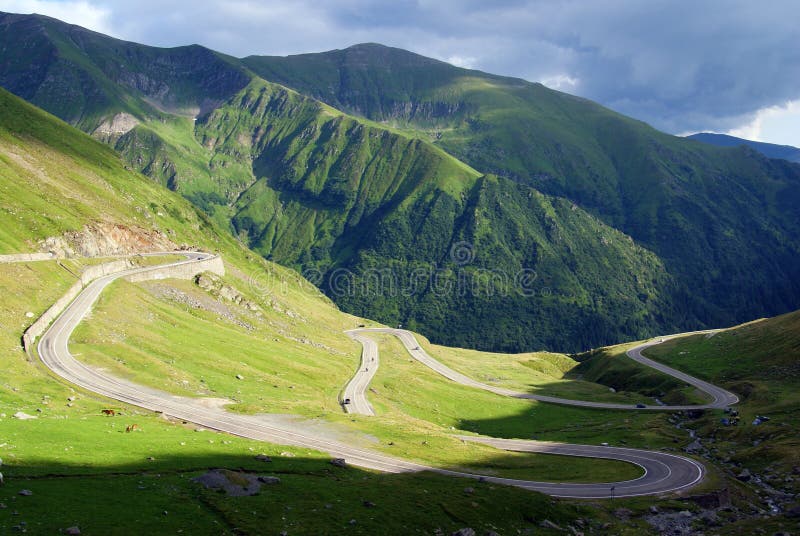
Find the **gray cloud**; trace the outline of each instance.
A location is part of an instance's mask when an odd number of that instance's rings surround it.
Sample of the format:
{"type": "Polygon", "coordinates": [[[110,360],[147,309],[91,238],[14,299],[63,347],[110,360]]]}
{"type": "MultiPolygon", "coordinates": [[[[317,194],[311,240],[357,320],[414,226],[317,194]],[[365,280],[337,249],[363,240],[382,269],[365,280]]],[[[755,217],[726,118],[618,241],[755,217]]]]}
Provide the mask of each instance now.
{"type": "MultiPolygon", "coordinates": [[[[570,93],[584,96],[670,132],[731,129],[749,121],[758,109],[800,98],[800,31],[797,24],[800,8],[794,0],[776,0],[761,3],[739,0],[599,0],[591,2],[543,0],[505,0],[490,2],[471,0],[398,0],[382,2],[365,0],[275,1],[142,0],[135,2],[88,0],[73,4],[94,6],[106,14],[100,29],[118,37],[161,46],[197,43],[237,56],[253,54],[286,54],[342,48],[360,42],[379,42],[488,71],[548,83],[570,93]]],[[[47,1],[14,0],[15,12],[34,4],[39,11],[46,9],[47,1]]]]}

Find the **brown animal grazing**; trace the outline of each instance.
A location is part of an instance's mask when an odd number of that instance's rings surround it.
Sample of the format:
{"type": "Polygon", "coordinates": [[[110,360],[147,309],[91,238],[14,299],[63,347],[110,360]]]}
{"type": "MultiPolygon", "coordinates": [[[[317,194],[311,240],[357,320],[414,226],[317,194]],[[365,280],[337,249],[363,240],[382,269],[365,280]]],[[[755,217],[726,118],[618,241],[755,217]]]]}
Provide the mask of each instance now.
{"type": "Polygon", "coordinates": [[[138,430],[139,428],[138,424],[133,424],[126,427],[126,433],[132,432],[138,430]]]}
{"type": "Polygon", "coordinates": [[[102,414],[110,416],[115,416],[115,410],[111,409],[103,409],[101,412],[102,414]]]}

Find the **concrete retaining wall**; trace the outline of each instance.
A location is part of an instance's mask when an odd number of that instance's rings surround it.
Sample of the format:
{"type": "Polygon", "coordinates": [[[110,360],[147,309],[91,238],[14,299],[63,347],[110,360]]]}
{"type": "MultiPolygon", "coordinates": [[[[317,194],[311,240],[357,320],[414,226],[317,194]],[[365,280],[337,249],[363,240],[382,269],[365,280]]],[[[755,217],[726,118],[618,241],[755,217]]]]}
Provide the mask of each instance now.
{"type": "Polygon", "coordinates": [[[173,278],[176,279],[191,279],[203,272],[212,272],[224,277],[225,269],[221,256],[215,256],[201,261],[172,266],[160,267],[130,275],[124,278],[131,282],[135,282],[173,278]]]}
{"type": "MultiPolygon", "coordinates": [[[[48,327],[66,308],[91,281],[103,276],[124,271],[133,267],[133,263],[127,258],[106,263],[88,267],[81,274],[79,280],[74,283],[63,296],[40,317],[23,333],[22,341],[25,350],[30,356],[36,339],[43,334],[48,327]]],[[[173,266],[157,267],[130,275],[125,278],[132,282],[169,278],[190,279],[203,272],[208,271],[221,275],[226,274],[221,256],[215,256],[205,260],[173,266]]]]}
{"type": "Polygon", "coordinates": [[[68,289],[66,293],[49,308],[24,332],[22,340],[25,351],[30,355],[34,342],[61,313],[77,296],[89,282],[102,276],[130,269],[133,265],[129,259],[122,259],[87,267],[80,275],[79,279],[68,289]]]}
{"type": "Polygon", "coordinates": [[[58,257],[52,253],[27,253],[23,254],[16,254],[0,255],[0,264],[5,263],[30,262],[39,261],[54,260],[58,257]]]}

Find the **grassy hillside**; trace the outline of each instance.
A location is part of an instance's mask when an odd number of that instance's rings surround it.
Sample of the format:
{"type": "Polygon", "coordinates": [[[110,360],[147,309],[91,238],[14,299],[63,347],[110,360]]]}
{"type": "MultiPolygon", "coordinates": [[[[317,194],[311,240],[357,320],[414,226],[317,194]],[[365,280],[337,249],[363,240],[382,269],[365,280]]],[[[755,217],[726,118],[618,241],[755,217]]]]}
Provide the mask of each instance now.
{"type": "MultiPolygon", "coordinates": [[[[793,471],[800,463],[797,429],[800,404],[798,397],[798,368],[800,361],[800,311],[752,322],[712,334],[698,335],[671,340],[648,349],[647,356],[731,390],[741,398],[737,406],[742,418],[738,426],[724,426],[719,419],[730,417],[721,411],[708,412],[692,425],[707,452],[707,457],[737,475],[746,468],[770,486],[796,494],[797,486],[793,471]],[[758,415],[769,417],[769,421],[754,426],[753,422],[758,415]]],[[[665,400],[687,400],[681,384],[660,378],[620,356],[625,347],[608,349],[591,357],[574,370],[588,380],[653,394],[666,393],[665,400]]]]}
{"type": "Polygon", "coordinates": [[[177,244],[186,243],[215,248],[234,243],[233,239],[218,235],[204,214],[191,205],[155,184],[128,170],[117,154],[108,147],[71,128],[43,111],[0,89],[0,175],[3,179],[0,206],[3,216],[3,225],[0,231],[0,252],[7,253],[39,251],[40,242],[47,238],[81,230],[86,224],[109,223],[129,227],[141,235],[156,234],[177,244]]]}
{"type": "MultiPolygon", "coordinates": [[[[544,456],[505,455],[484,447],[462,446],[446,433],[463,418],[494,419],[493,404],[476,400],[468,412],[449,406],[446,423],[399,408],[382,422],[347,418],[336,403],[336,394],[357,365],[360,348],[341,331],[366,321],[339,312],[319,291],[292,271],[264,261],[242,247],[179,196],[130,171],[110,149],[6,92],[0,92],[0,150],[4,230],[3,252],[36,251],[40,240],[90,227],[102,234],[104,222],[142,237],[157,234],[223,254],[227,277],[206,283],[161,281],[138,285],[119,282],[110,287],[76,336],[72,351],[81,359],[143,382],[188,396],[229,399],[232,411],[293,413],[314,420],[331,434],[399,455],[443,464],[556,479],[586,480],[636,472],[631,466],[579,461],[564,471],[544,456]],[[191,340],[195,353],[186,356],[184,341],[191,340]],[[430,449],[425,440],[455,448],[430,449]]],[[[132,525],[144,530],[214,534],[257,533],[266,525],[299,534],[316,534],[341,526],[354,534],[407,533],[409,527],[430,532],[442,527],[451,532],[464,527],[519,532],[546,519],[568,524],[583,516],[598,526],[610,517],[604,510],[557,502],[531,492],[479,484],[468,494],[463,481],[428,475],[387,476],[359,470],[334,468],[324,454],[194,430],[193,426],[97,397],[59,381],[20,348],[21,332],[76,280],[74,274],[100,259],[0,264],[0,290],[6,298],[0,316],[0,345],[6,350],[0,382],[0,446],[5,484],[0,493],[0,530],[51,534],[77,524],[84,534],[128,534],[132,525]],[[255,497],[234,498],[200,488],[190,479],[215,466],[230,469],[233,480],[240,471],[280,476],[281,482],[255,497]],[[431,493],[437,497],[435,506],[418,504],[431,493]],[[28,421],[12,417],[20,411],[37,417],[28,421]],[[115,407],[116,417],[102,416],[101,409],[115,407]],[[254,459],[259,452],[272,456],[272,463],[254,459]],[[127,434],[123,430],[134,423],[141,430],[127,434]],[[22,488],[33,491],[29,497],[17,494],[22,488]],[[376,510],[366,509],[364,501],[375,502],[376,510]]],[[[430,374],[421,406],[443,395],[450,400],[468,400],[471,394],[430,374]]],[[[507,434],[518,434],[533,422],[523,415],[516,423],[503,424],[507,434]]],[[[386,368],[406,386],[417,371],[386,368]]],[[[559,427],[551,414],[538,413],[554,435],[559,427]]],[[[385,398],[386,406],[411,396],[407,391],[385,398]]],[[[520,401],[512,401],[503,411],[524,413],[520,401]]],[[[606,416],[583,413],[599,429],[606,416]]]]}
{"type": "Polygon", "coordinates": [[[800,167],[762,158],[751,151],[720,149],[663,134],[595,104],[527,82],[462,69],[396,49],[370,44],[322,54],[237,60],[197,46],[163,49],[122,42],[47,18],[2,15],[0,39],[15,55],[0,65],[0,83],[114,146],[131,166],[181,194],[203,210],[210,219],[267,258],[301,271],[347,311],[419,329],[441,343],[495,350],[551,349],[573,351],[665,332],[731,323],[795,308],[800,304],[800,219],[797,213],[800,167]]]}
{"type": "MultiPolygon", "coordinates": [[[[27,166],[5,167],[1,176],[6,207],[52,205],[52,210],[2,212],[2,223],[15,226],[14,241],[7,239],[3,252],[34,250],[42,238],[89,227],[101,235],[108,224],[127,229],[136,236],[162,234],[223,253],[228,274],[222,279],[206,276],[195,282],[159,281],[136,285],[120,282],[109,287],[73,340],[73,352],[88,363],[180,395],[230,400],[230,411],[295,413],[329,435],[392,454],[451,467],[480,469],[498,474],[576,481],[635,476],[630,467],[608,462],[573,460],[568,464],[551,457],[504,453],[451,439],[452,432],[614,444],[672,449],[690,441],[683,431],[670,428],[665,414],[612,412],[553,406],[499,397],[455,385],[415,363],[392,337],[381,341],[382,364],[369,395],[380,415],[373,419],[343,414],[331,399],[357,365],[360,348],[341,331],[368,321],[342,314],[310,284],[291,271],[262,260],[239,245],[180,197],[129,171],[111,151],[67,125],[2,92],[4,116],[0,157],[5,162],[24,157],[27,166]],[[184,353],[190,340],[193,354],[184,353]]],[[[79,525],[83,534],[128,534],[130,529],[201,534],[261,533],[265,526],[298,535],[345,531],[354,534],[448,533],[470,526],[480,533],[564,533],[541,525],[546,521],[596,532],[643,534],[653,531],[643,518],[653,499],[616,500],[608,504],[559,501],[528,492],[482,483],[472,483],[430,475],[389,475],[332,466],[325,454],[233,438],[102,399],[61,382],[24,354],[19,343],[21,331],[75,280],[74,274],[97,259],[0,265],[0,290],[6,298],[0,316],[0,344],[6,351],[0,381],[0,447],[5,483],[0,492],[0,531],[52,534],[79,525]],[[225,468],[234,482],[248,472],[281,478],[254,497],[233,497],[201,488],[191,480],[211,468],[225,468]],[[622,506],[636,512],[633,519],[623,522],[613,513],[622,506]],[[38,417],[28,421],[12,417],[18,410],[38,417]],[[108,406],[118,410],[113,418],[100,414],[108,406]],[[254,459],[259,452],[271,456],[271,463],[254,459]],[[123,432],[130,424],[139,424],[137,432],[123,432]]],[[[562,372],[574,363],[565,355],[498,356],[435,347],[434,353],[467,373],[479,372],[474,363],[485,360],[490,374],[508,374],[521,385],[570,390],[562,372]]],[[[657,503],[665,511],[698,510],[691,501],[669,500],[657,503]]],[[[757,500],[752,493],[736,489],[737,505],[757,500]]],[[[603,388],[580,381],[580,391],[592,397],[603,388]]],[[[780,523],[758,519],[760,526],[783,528],[780,523]]]]}
{"type": "Polygon", "coordinates": [[[669,136],[594,103],[523,81],[460,68],[397,49],[370,44],[323,53],[281,57],[248,57],[243,62],[260,75],[316,97],[340,109],[410,131],[428,139],[483,173],[494,173],[534,187],[546,194],[566,197],[627,234],[659,256],[668,271],[684,288],[679,298],[693,315],[669,314],[685,327],[703,325],[727,325],[759,315],[781,313],[800,305],[799,273],[800,223],[796,209],[800,180],[800,166],[769,160],[748,149],[724,149],[669,136]]]}

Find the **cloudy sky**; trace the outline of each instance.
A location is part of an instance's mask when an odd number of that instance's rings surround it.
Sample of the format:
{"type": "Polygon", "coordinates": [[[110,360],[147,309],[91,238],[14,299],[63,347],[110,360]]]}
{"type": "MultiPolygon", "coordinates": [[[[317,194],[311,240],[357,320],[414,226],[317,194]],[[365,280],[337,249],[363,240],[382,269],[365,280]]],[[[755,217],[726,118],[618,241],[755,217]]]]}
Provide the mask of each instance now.
{"type": "Polygon", "coordinates": [[[162,47],[197,43],[237,56],[256,54],[281,55],[343,48],[360,42],[375,42],[400,47],[459,65],[541,82],[553,88],[589,98],[669,132],[679,134],[704,130],[730,133],[751,139],[800,146],[800,4],[795,0],[746,1],[732,0],[594,0],[590,1],[518,0],[315,0],[210,1],[204,0],[139,0],[135,2],[95,0],[0,0],[0,10],[21,13],[39,12],[124,39],[162,47]]]}

